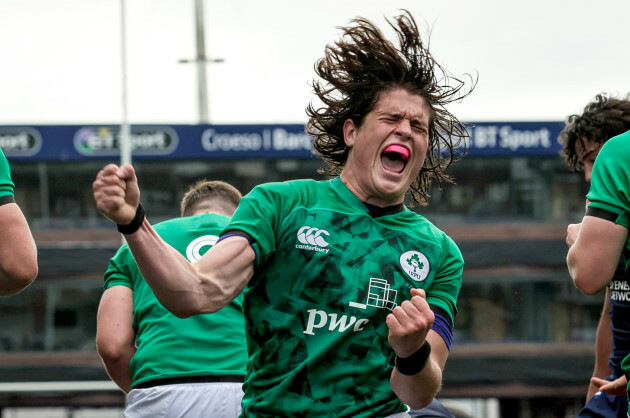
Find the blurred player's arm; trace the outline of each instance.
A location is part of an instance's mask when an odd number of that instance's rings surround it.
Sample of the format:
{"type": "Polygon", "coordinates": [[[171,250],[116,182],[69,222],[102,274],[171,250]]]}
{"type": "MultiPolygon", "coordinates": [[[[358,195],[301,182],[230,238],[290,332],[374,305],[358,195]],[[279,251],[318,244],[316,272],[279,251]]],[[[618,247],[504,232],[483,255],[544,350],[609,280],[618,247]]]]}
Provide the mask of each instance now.
{"type": "Polygon", "coordinates": [[[585,216],[581,224],[573,224],[568,226],[567,233],[567,242],[570,246],[567,256],[567,265],[575,286],[587,295],[594,295],[605,287],[613,277],[628,235],[628,228],[610,221],[593,216],[585,216]]]}
{"type": "MultiPolygon", "coordinates": [[[[182,318],[197,314],[215,312],[228,304],[241,293],[253,275],[254,270],[255,252],[246,238],[235,236],[229,237],[219,242],[203,255],[199,261],[192,264],[158,235],[145,218],[138,229],[132,233],[125,234],[125,238],[131,250],[143,276],[163,306],[177,316],[182,318]]],[[[94,196],[98,209],[117,225],[131,225],[136,218],[140,200],[140,194],[134,169],[129,165],[118,167],[114,165],[109,165],[100,171],[93,185],[94,196]]]]}
{"type": "Polygon", "coordinates": [[[130,361],[136,351],[135,341],[136,335],[132,325],[133,315],[133,291],[126,286],[116,285],[105,290],[100,301],[97,316],[97,326],[96,343],[98,352],[111,379],[127,394],[131,389],[132,379],[130,369],[130,361]]]}
{"type": "MultiPolygon", "coordinates": [[[[612,352],[612,337],[610,312],[611,308],[610,297],[610,288],[607,288],[603,307],[598,326],[596,336],[596,346],[595,365],[592,377],[602,379],[613,373],[609,365],[609,359],[612,352]]],[[[588,401],[594,394],[598,392],[601,385],[591,380],[589,386],[586,401],[588,401]]]]}
{"type": "Polygon", "coordinates": [[[412,369],[422,367],[422,359],[416,359],[410,368],[407,360],[407,367],[400,367],[399,358],[391,376],[390,381],[392,389],[398,398],[413,409],[420,409],[430,404],[440,390],[442,379],[442,372],[447,360],[449,350],[443,338],[431,328],[434,321],[434,315],[426,301],[426,296],[423,290],[417,289],[412,289],[412,299],[404,302],[399,306],[387,317],[387,323],[389,330],[388,340],[397,357],[413,359],[421,352],[426,341],[430,347],[430,354],[425,366],[418,371],[412,369]]]}
{"type": "Polygon", "coordinates": [[[37,249],[29,226],[19,206],[13,202],[0,205],[0,296],[9,296],[19,292],[33,282],[38,274],[37,249]]]}

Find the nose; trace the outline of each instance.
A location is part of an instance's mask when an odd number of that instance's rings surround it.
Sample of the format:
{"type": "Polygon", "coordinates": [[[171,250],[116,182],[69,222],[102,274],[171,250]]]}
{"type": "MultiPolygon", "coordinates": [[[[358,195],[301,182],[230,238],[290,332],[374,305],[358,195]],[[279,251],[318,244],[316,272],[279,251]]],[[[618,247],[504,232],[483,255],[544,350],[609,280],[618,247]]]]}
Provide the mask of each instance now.
{"type": "Polygon", "coordinates": [[[407,118],[402,118],[396,127],[394,134],[399,137],[403,139],[410,139],[412,135],[410,122],[407,118]]]}

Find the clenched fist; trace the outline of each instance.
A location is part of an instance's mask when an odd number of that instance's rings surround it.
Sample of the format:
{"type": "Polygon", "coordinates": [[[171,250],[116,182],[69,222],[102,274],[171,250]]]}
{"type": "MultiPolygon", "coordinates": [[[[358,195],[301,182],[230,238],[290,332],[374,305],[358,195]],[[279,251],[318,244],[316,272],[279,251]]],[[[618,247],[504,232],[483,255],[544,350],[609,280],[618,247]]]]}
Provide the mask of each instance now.
{"type": "Polygon", "coordinates": [[[95,180],[92,185],[94,197],[97,207],[105,216],[118,225],[126,225],[132,222],[135,216],[140,200],[140,193],[134,168],[129,164],[119,167],[114,164],[109,164],[102,169],[97,175],[95,180]]]}
{"type": "Polygon", "coordinates": [[[387,316],[386,320],[389,330],[388,341],[394,350],[397,356],[405,358],[410,356],[418,350],[423,344],[430,329],[434,322],[435,317],[426,300],[426,292],[422,289],[411,289],[411,294],[412,298],[403,302],[393,310],[393,312],[387,316]]]}

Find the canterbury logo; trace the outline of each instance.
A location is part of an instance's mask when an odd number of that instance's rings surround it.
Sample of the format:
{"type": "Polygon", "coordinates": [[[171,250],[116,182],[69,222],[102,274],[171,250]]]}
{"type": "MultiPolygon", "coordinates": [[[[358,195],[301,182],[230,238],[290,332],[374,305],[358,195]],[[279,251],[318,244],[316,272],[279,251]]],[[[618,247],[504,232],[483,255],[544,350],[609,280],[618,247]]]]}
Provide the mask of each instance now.
{"type": "Polygon", "coordinates": [[[295,248],[320,252],[324,253],[328,253],[329,249],[324,248],[330,244],[325,240],[325,236],[330,236],[330,234],[325,230],[303,225],[298,231],[297,236],[298,241],[302,244],[297,244],[295,248]]]}
{"type": "Polygon", "coordinates": [[[322,236],[323,235],[329,236],[330,235],[326,230],[322,230],[317,228],[313,228],[309,226],[304,226],[299,229],[297,236],[298,239],[301,243],[306,244],[314,245],[320,247],[325,247],[329,245],[322,236]]]}

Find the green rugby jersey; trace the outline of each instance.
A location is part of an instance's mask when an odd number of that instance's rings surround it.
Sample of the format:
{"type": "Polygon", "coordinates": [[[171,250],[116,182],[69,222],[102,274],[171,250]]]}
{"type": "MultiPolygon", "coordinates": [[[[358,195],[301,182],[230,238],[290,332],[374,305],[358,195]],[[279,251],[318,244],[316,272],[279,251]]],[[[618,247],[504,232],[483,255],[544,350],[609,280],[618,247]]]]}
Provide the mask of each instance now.
{"type": "Polygon", "coordinates": [[[7,196],[14,196],[14,184],[11,178],[11,173],[10,166],[4,154],[0,148],[0,198],[7,196]]]}
{"type": "MultiPolygon", "coordinates": [[[[105,289],[117,285],[127,286],[133,290],[133,326],[137,334],[137,351],[130,363],[133,387],[146,381],[165,378],[204,375],[235,375],[244,376],[247,359],[247,351],[242,303],[242,295],[216,313],[194,316],[184,319],[178,318],[163,307],[141,275],[129,249],[125,243],[111,260],[105,275],[105,289]]],[[[230,218],[216,214],[205,214],[196,216],[177,218],[155,225],[155,229],[162,238],[191,261],[195,261],[217,241],[220,230],[228,223],[230,218]]]]}
{"type": "MultiPolygon", "coordinates": [[[[615,216],[608,219],[627,228],[630,228],[630,131],[607,141],[601,149],[594,164],[590,188],[586,198],[590,201],[589,210],[593,208],[609,212],[615,216]]],[[[625,243],[624,253],[626,265],[626,280],[630,280],[630,232],[625,243]]],[[[630,354],[621,362],[621,367],[626,375],[630,372],[630,354]]],[[[630,415],[630,405],[627,411],[630,415]]],[[[630,383],[627,388],[630,390],[630,383]]]]}
{"type": "MultiPolygon", "coordinates": [[[[590,188],[586,198],[590,201],[588,207],[603,210],[616,215],[615,223],[630,229],[630,130],[607,141],[601,149],[594,164],[590,188]]],[[[625,243],[626,267],[626,276],[630,269],[630,233],[625,243]]]]}
{"type": "Polygon", "coordinates": [[[411,298],[410,288],[424,288],[430,306],[452,323],[461,282],[463,259],[455,243],[426,219],[401,205],[368,213],[368,208],[337,178],[330,181],[301,180],[258,186],[244,197],[225,232],[238,230],[250,235],[257,257],[257,270],[245,291],[244,308],[250,357],[244,389],[243,412],[244,416],[379,417],[408,410],[391,389],[389,380],[393,367],[394,353],[387,341],[388,329],[385,320],[394,307],[411,298]]]}

